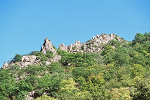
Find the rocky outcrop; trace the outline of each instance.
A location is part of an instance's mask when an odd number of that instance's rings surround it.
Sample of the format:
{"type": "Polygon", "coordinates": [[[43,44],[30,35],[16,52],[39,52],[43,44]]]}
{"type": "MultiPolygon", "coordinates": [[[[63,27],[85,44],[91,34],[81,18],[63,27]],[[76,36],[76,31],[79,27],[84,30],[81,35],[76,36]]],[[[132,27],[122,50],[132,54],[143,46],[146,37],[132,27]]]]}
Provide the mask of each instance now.
{"type": "Polygon", "coordinates": [[[56,54],[56,50],[55,50],[53,45],[51,41],[46,38],[45,39],[43,45],[41,49],[41,52],[46,53],[46,51],[52,51],[54,55],[56,54]]]}
{"type": "Polygon", "coordinates": [[[74,52],[78,52],[82,50],[83,52],[82,48],[81,48],[83,44],[81,43],[79,42],[81,41],[75,41],[75,43],[70,45],[71,46],[65,46],[64,44],[60,44],[58,49],[65,51],[74,52]]]}
{"type": "Polygon", "coordinates": [[[55,55],[53,59],[51,59],[48,61],[44,61],[46,65],[48,65],[52,63],[53,62],[58,62],[61,58],[61,56],[59,55],[55,55]]]}
{"type": "Polygon", "coordinates": [[[30,55],[28,56],[23,56],[21,61],[20,62],[20,66],[22,67],[30,65],[33,65],[38,63],[40,62],[36,60],[36,56],[34,55],[30,55]]]}
{"type": "Polygon", "coordinates": [[[52,60],[51,58],[51,62],[58,62],[61,58],[61,56],[60,55],[56,55],[52,60]]]}
{"type": "Polygon", "coordinates": [[[67,51],[67,49],[68,51],[67,46],[63,45],[65,44],[63,43],[59,45],[59,49],[65,51],[67,51]]]}
{"type": "Polygon", "coordinates": [[[58,49],[71,52],[98,52],[104,48],[100,45],[102,44],[106,44],[109,43],[110,40],[116,40],[121,42],[122,40],[122,39],[114,34],[106,35],[108,34],[100,34],[102,35],[97,35],[95,36],[90,40],[85,43],[80,43],[80,41],[75,41],[75,43],[70,45],[71,46],[66,46],[63,44],[59,45],[59,48],[58,49]]]}
{"type": "MultiPolygon", "coordinates": [[[[39,64],[43,65],[40,60],[35,59],[38,57],[34,55],[29,55],[27,56],[23,56],[21,61],[15,63],[11,62],[10,64],[6,63],[4,63],[3,67],[0,68],[4,69],[9,68],[14,65],[19,65],[21,70],[23,67],[27,67],[28,65],[32,65],[39,64]]],[[[54,58],[53,58],[48,61],[44,61],[46,65],[52,64],[50,63],[52,62],[58,62],[61,58],[61,56],[59,55],[55,55],[54,58]]]]}
{"type": "Polygon", "coordinates": [[[32,65],[37,64],[41,61],[39,60],[37,60],[35,55],[29,55],[27,56],[23,56],[21,60],[21,61],[15,63],[11,62],[10,64],[6,63],[3,65],[2,69],[9,68],[14,65],[19,65],[21,70],[22,67],[27,67],[28,65],[32,65]]]}
{"type": "Polygon", "coordinates": [[[99,44],[104,43],[102,44],[107,44],[109,41],[114,39],[114,40],[118,39],[118,41],[122,41],[120,40],[122,39],[114,34],[106,35],[108,34],[100,34],[102,35],[97,35],[92,38],[93,44],[98,46],[99,44]]]}
{"type": "Polygon", "coordinates": [[[81,46],[84,45],[79,42],[81,41],[75,41],[75,43],[70,45],[71,46],[68,46],[69,53],[70,52],[77,52],[81,51],[81,46]]]}
{"type": "Polygon", "coordinates": [[[4,63],[2,67],[0,68],[4,69],[8,67],[10,65],[8,63],[4,63]]]}
{"type": "Polygon", "coordinates": [[[32,90],[31,93],[30,91],[28,95],[26,95],[26,100],[33,100],[35,98],[33,98],[35,93],[36,92],[32,90]]]}
{"type": "MultiPolygon", "coordinates": [[[[106,35],[108,34],[100,34],[102,35],[97,35],[95,36],[91,39],[85,43],[80,43],[80,41],[75,41],[75,43],[70,45],[71,46],[65,46],[64,44],[60,44],[59,47],[60,50],[62,50],[70,52],[98,52],[102,50],[103,50],[103,48],[102,44],[106,44],[110,42],[112,40],[116,40],[120,42],[122,41],[122,39],[114,34],[106,35]]],[[[39,58],[37,61],[37,56],[33,55],[29,55],[27,56],[23,56],[21,61],[19,62],[14,63],[12,62],[8,64],[9,63],[5,63],[2,68],[3,69],[8,68],[13,65],[19,65],[20,67],[20,69],[25,66],[37,64],[42,64],[39,58]]],[[[54,47],[51,41],[46,38],[45,39],[43,45],[41,49],[41,52],[46,53],[48,51],[52,51],[54,55],[54,58],[52,59],[47,60],[49,61],[45,61],[46,65],[52,64],[50,63],[53,62],[58,62],[61,58],[62,57],[55,52],[57,52],[54,47]]]]}

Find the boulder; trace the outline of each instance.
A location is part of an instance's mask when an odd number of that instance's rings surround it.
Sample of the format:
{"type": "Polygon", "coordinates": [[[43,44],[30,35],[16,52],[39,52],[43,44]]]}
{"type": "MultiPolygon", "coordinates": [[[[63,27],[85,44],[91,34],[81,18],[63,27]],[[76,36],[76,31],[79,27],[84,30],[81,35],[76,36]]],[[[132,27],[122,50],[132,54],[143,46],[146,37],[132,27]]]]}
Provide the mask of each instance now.
{"type": "Polygon", "coordinates": [[[36,60],[36,56],[34,55],[30,55],[28,56],[23,56],[22,59],[23,60],[21,60],[19,65],[22,67],[35,64],[36,60]]]}
{"type": "Polygon", "coordinates": [[[60,55],[56,55],[51,61],[52,62],[58,62],[61,58],[61,56],[60,55]]]}
{"type": "Polygon", "coordinates": [[[56,54],[56,50],[55,50],[51,41],[46,38],[45,39],[43,45],[41,49],[41,52],[46,53],[46,51],[52,51],[54,55],[56,54]]]}
{"type": "Polygon", "coordinates": [[[10,65],[8,63],[4,63],[2,67],[0,68],[4,69],[8,67],[10,65]]]}
{"type": "Polygon", "coordinates": [[[45,62],[47,66],[48,65],[52,63],[48,61],[47,61],[45,62]]]}

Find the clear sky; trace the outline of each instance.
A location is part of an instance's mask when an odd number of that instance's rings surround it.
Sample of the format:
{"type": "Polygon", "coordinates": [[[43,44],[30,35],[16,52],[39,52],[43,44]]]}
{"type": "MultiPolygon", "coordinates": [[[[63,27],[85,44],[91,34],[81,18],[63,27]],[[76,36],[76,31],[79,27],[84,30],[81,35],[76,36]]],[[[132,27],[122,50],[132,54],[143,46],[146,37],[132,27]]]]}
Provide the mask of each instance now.
{"type": "Polygon", "coordinates": [[[33,51],[39,51],[46,37],[51,40],[54,45],[58,48],[59,44],[63,43],[67,45],[73,44],[76,40],[80,40],[80,42],[85,42],[90,39],[94,36],[98,34],[104,33],[109,34],[114,33],[119,36],[124,38],[125,40],[132,41],[136,33],[141,33],[150,32],[150,0],[0,0],[0,41],[1,39],[0,46],[0,67],[2,66],[4,61],[6,62],[15,56],[15,54],[27,54],[33,51]]]}

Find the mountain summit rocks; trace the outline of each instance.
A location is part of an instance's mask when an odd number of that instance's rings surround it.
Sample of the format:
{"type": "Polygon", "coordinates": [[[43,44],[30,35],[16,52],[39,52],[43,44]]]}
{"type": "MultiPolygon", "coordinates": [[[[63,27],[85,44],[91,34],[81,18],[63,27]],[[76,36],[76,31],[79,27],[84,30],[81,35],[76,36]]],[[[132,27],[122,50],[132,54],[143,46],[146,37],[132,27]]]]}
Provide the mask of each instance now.
{"type": "Polygon", "coordinates": [[[46,51],[52,51],[54,55],[56,54],[56,50],[55,50],[53,45],[51,41],[46,38],[45,39],[43,45],[41,49],[41,52],[46,53],[46,51]]]}
{"type": "MultiPolygon", "coordinates": [[[[67,51],[71,53],[80,52],[98,52],[102,50],[103,50],[103,44],[107,44],[108,43],[112,40],[115,40],[120,42],[124,40],[118,36],[117,36],[114,34],[106,35],[108,34],[103,34],[99,35],[93,36],[93,38],[89,40],[85,43],[80,43],[80,41],[75,41],[75,43],[70,45],[71,46],[65,46],[64,44],[60,44],[58,49],[65,51],[67,51]]],[[[2,68],[3,69],[11,67],[13,65],[19,65],[20,67],[20,69],[25,66],[27,67],[29,65],[41,64],[42,61],[40,59],[36,59],[40,57],[33,55],[26,55],[22,57],[21,61],[14,63],[13,62],[9,63],[5,63],[2,68]]],[[[44,62],[48,65],[53,62],[58,62],[61,58],[61,56],[57,54],[57,50],[49,39],[45,38],[43,45],[42,44],[41,52],[45,54],[48,52],[46,51],[52,51],[54,56],[54,58],[48,58],[49,60],[44,62]]]]}
{"type": "Polygon", "coordinates": [[[108,34],[103,34],[99,35],[93,36],[93,38],[89,40],[85,43],[80,43],[80,41],[75,41],[75,43],[70,45],[71,46],[65,46],[64,44],[60,44],[58,49],[70,52],[98,52],[103,49],[101,45],[102,44],[106,44],[110,42],[108,41],[115,40],[116,40],[120,42],[122,41],[122,39],[114,34],[106,35],[108,34]]]}

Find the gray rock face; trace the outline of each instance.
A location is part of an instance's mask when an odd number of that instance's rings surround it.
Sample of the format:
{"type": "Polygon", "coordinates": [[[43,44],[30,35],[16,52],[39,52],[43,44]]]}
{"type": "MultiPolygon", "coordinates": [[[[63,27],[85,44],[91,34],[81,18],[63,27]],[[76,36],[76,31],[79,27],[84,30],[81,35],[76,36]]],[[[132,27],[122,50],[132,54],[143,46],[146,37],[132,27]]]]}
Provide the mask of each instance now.
{"type": "Polygon", "coordinates": [[[10,64],[6,63],[3,65],[2,69],[9,68],[14,65],[19,65],[21,70],[22,67],[27,67],[28,65],[32,65],[36,64],[40,62],[39,60],[36,60],[36,56],[34,55],[30,55],[28,56],[23,56],[21,61],[15,63],[11,62],[10,64]]]}
{"type": "Polygon", "coordinates": [[[61,58],[61,56],[60,55],[56,55],[51,61],[52,62],[58,62],[61,58]]]}
{"type": "Polygon", "coordinates": [[[21,68],[22,67],[30,65],[36,64],[35,60],[36,62],[36,56],[35,55],[31,55],[29,56],[23,56],[21,61],[20,64],[21,68]]]}
{"type": "Polygon", "coordinates": [[[81,41],[75,41],[75,43],[70,45],[68,48],[69,52],[77,52],[81,51],[81,46],[84,45],[79,42],[81,41]]]}
{"type": "Polygon", "coordinates": [[[31,93],[30,91],[28,95],[26,95],[26,100],[33,100],[34,98],[33,99],[35,92],[36,91],[31,91],[31,93]]]}
{"type": "Polygon", "coordinates": [[[65,51],[67,51],[67,49],[68,51],[67,46],[63,45],[65,44],[63,43],[59,45],[59,49],[65,51]]]}
{"type": "Polygon", "coordinates": [[[32,55],[28,56],[23,56],[22,58],[22,62],[29,62],[33,64],[35,62],[36,58],[36,56],[35,55],[32,55]]]}
{"type": "Polygon", "coordinates": [[[4,63],[2,67],[0,68],[4,69],[8,67],[9,66],[8,63],[4,63]]]}
{"type": "Polygon", "coordinates": [[[49,40],[46,38],[45,37],[44,43],[41,49],[41,52],[46,53],[46,51],[52,51],[54,55],[56,54],[56,50],[54,49],[53,45],[50,40],[49,40]]]}
{"type": "MultiPolygon", "coordinates": [[[[109,41],[114,39],[115,41],[116,39],[115,40],[116,35],[114,34],[109,34],[111,35],[104,34],[100,34],[102,35],[97,35],[92,38],[92,41],[94,41],[94,45],[98,45],[97,46],[102,43],[105,44],[107,44],[109,41]]],[[[118,37],[119,40],[122,38],[118,37]]]]}
{"type": "MultiPolygon", "coordinates": [[[[59,47],[60,50],[62,50],[70,52],[98,52],[102,50],[103,48],[101,44],[105,44],[109,43],[110,40],[116,40],[121,42],[122,40],[122,39],[114,34],[106,35],[108,34],[100,34],[102,35],[97,35],[92,38],[92,39],[85,43],[80,43],[80,41],[75,41],[75,43],[70,45],[71,46],[65,46],[64,44],[60,44],[59,47]]],[[[31,55],[27,56],[23,56],[21,61],[19,62],[13,63],[13,62],[9,64],[7,63],[4,64],[2,68],[3,69],[11,67],[13,65],[19,65],[20,67],[20,69],[25,66],[27,67],[28,65],[32,65],[41,63],[40,58],[39,60],[35,59],[38,58],[34,55],[31,55]]],[[[41,49],[41,52],[46,53],[46,51],[52,51],[54,55],[54,58],[52,59],[48,59],[50,60],[46,61],[46,65],[52,64],[50,63],[53,62],[58,62],[61,58],[62,57],[55,52],[57,52],[54,48],[52,42],[46,38],[45,39],[43,45],[41,49]]]]}
{"type": "Polygon", "coordinates": [[[45,61],[46,65],[48,65],[52,63],[48,61],[45,61]]]}
{"type": "Polygon", "coordinates": [[[114,34],[106,35],[108,34],[100,34],[102,35],[97,35],[92,38],[91,40],[86,43],[80,43],[80,41],[75,41],[75,43],[70,45],[71,46],[66,46],[63,44],[59,45],[59,49],[62,50],[72,52],[98,52],[103,49],[101,45],[100,47],[101,44],[105,44],[109,43],[109,41],[114,39],[115,41],[116,39],[121,42],[122,40],[122,39],[114,34]]]}

